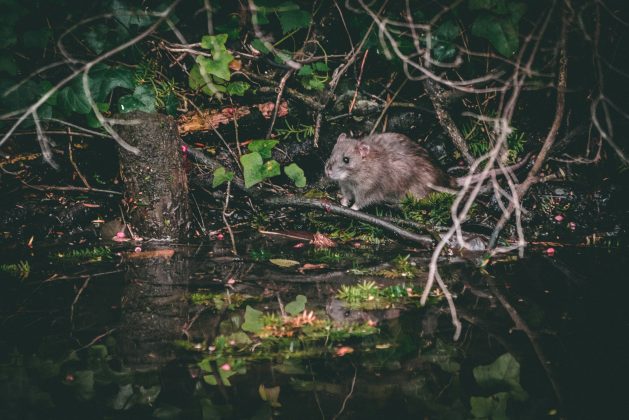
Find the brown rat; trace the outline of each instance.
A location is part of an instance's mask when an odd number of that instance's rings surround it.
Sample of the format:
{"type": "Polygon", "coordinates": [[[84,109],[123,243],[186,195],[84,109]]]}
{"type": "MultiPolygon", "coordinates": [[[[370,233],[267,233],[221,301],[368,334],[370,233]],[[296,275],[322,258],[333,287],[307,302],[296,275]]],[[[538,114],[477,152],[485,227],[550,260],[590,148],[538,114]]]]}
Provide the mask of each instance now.
{"type": "Polygon", "coordinates": [[[325,166],[325,173],[331,179],[338,182],[342,195],[341,204],[347,206],[353,201],[352,209],[358,210],[369,205],[381,202],[398,203],[407,193],[419,199],[424,197],[436,187],[453,187],[457,183],[430,161],[427,151],[402,134],[384,133],[369,136],[359,139],[352,139],[343,134],[338,137],[336,144],[325,166]]]}

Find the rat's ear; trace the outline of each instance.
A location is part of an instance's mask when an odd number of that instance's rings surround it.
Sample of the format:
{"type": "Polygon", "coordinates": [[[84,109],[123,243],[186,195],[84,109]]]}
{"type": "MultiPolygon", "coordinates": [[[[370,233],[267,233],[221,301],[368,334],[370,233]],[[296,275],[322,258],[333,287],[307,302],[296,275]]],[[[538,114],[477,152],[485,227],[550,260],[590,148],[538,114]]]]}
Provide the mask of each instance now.
{"type": "Polygon", "coordinates": [[[358,150],[362,158],[364,158],[368,155],[370,150],[370,146],[367,144],[363,142],[360,142],[358,148],[358,150]]]}
{"type": "Polygon", "coordinates": [[[346,138],[348,138],[346,134],[344,133],[342,133],[338,136],[337,141],[338,142],[348,139],[346,138]]]}

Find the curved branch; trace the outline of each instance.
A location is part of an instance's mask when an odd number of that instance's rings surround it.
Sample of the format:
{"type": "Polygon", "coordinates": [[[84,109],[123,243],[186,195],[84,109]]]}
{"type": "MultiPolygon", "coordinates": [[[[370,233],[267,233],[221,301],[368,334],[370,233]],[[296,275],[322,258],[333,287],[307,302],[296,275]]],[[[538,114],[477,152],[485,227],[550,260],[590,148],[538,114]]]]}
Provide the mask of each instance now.
{"type": "Polygon", "coordinates": [[[328,212],[364,222],[381,228],[398,236],[402,239],[417,243],[424,247],[431,247],[435,241],[429,236],[416,234],[401,228],[394,224],[372,215],[323,201],[298,197],[277,197],[264,200],[263,203],[270,206],[293,206],[320,209],[328,212]]]}

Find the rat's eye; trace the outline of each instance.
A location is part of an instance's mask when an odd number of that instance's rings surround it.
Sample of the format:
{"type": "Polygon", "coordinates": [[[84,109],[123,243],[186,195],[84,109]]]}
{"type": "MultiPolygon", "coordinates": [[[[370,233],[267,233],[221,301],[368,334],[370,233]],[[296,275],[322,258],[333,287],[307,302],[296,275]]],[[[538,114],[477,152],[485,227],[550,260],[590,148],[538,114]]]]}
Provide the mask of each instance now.
{"type": "Polygon", "coordinates": [[[350,160],[349,157],[343,157],[343,162],[347,164],[347,162],[348,164],[350,160]]]}

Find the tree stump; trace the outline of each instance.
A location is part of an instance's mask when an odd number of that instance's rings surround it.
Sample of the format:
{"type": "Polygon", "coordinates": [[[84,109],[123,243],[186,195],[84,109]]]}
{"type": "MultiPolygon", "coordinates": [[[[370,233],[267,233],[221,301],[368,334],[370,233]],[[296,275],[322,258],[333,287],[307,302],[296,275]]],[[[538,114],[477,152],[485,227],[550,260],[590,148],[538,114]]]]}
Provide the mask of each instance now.
{"type": "Polygon", "coordinates": [[[130,123],[135,120],[135,124],[121,124],[116,127],[118,134],[131,145],[139,149],[140,153],[136,155],[119,147],[120,168],[121,176],[125,186],[125,201],[128,208],[129,220],[136,234],[144,238],[172,241],[186,239],[191,228],[187,178],[184,167],[182,153],[180,149],[181,141],[175,121],[172,117],[160,114],[135,111],[130,113],[117,115],[119,119],[130,123]]]}

